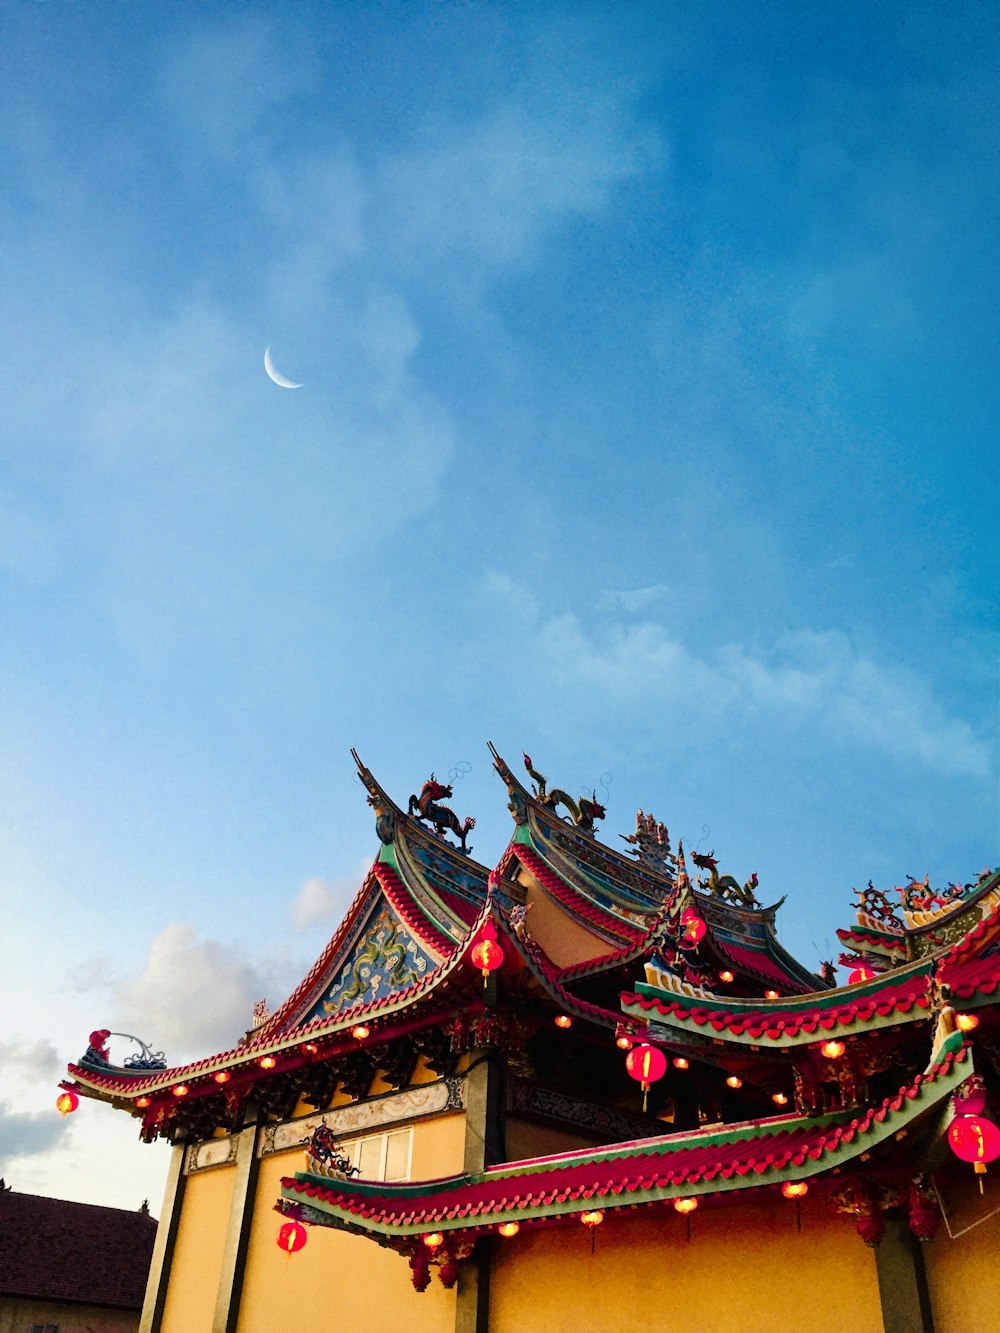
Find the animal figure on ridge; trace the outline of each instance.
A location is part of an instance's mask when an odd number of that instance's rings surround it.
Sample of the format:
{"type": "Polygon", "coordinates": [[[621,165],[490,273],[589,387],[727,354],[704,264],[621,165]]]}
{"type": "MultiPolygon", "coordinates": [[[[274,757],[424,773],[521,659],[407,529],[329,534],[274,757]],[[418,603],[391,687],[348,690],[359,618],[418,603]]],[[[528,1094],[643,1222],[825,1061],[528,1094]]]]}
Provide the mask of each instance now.
{"type": "Polygon", "coordinates": [[[525,752],[523,756],[526,769],[535,782],[537,787],[536,796],[541,803],[553,810],[560,804],[565,805],[575,825],[586,832],[593,833],[597,821],[606,818],[606,809],[596,798],[596,790],[592,794],[592,799],[581,796],[578,802],[562,789],[547,790],[547,778],[536,770],[529,755],[525,752]]]}
{"type": "Polygon", "coordinates": [[[453,832],[459,839],[462,852],[467,854],[472,850],[466,844],[467,835],[475,825],[475,819],[469,815],[463,823],[451,808],[438,802],[442,799],[452,797],[453,787],[438,782],[432,772],[430,779],[424,783],[419,795],[410,794],[407,813],[431,824],[438,836],[442,837],[445,830],[453,832]]]}

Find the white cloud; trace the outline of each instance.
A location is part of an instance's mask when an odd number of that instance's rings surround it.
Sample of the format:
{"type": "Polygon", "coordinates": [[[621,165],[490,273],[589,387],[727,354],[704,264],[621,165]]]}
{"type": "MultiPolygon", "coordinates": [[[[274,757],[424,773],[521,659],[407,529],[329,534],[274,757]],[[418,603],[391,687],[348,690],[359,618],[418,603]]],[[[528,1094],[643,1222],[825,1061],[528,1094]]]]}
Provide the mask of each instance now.
{"type": "Polygon", "coordinates": [[[661,136],[635,118],[632,88],[596,85],[581,97],[578,81],[550,68],[542,81],[519,89],[515,99],[485,112],[476,123],[445,131],[428,129],[416,147],[395,156],[380,172],[391,235],[411,258],[425,264],[428,256],[463,256],[500,266],[521,266],[533,260],[539,241],[555,226],[573,217],[600,214],[619,185],[662,167],[667,153],[661,136]]]}
{"type": "Polygon", "coordinates": [[[14,1112],[10,1101],[0,1101],[0,1172],[7,1170],[14,1159],[32,1157],[49,1152],[62,1144],[70,1127],[66,1120],[53,1111],[27,1112],[14,1112]]]}
{"type": "MultiPolygon", "coordinates": [[[[288,23],[282,25],[280,37],[266,20],[257,15],[246,14],[228,18],[179,42],[167,62],[159,82],[159,95],[172,129],[185,131],[190,143],[221,164],[228,164],[263,131],[263,121],[285,104],[309,94],[319,82],[319,63],[288,23]]],[[[276,130],[280,133],[282,118],[276,115],[276,130]]]]}
{"type": "Polygon", "coordinates": [[[314,877],[306,881],[291,907],[290,915],[295,928],[302,929],[316,921],[331,917],[335,912],[340,901],[340,897],[335,888],[321,879],[314,877]]]}
{"type": "Polygon", "coordinates": [[[12,1041],[0,1043],[0,1067],[9,1071],[12,1066],[17,1067],[28,1080],[54,1078],[62,1071],[63,1063],[54,1044],[49,1039],[40,1039],[32,1043],[12,1041]]]}
{"type": "Polygon", "coordinates": [[[525,598],[508,578],[492,578],[487,588],[500,612],[516,623],[522,655],[532,662],[532,678],[558,684],[561,691],[577,691],[591,712],[602,703],[641,719],[653,707],[662,715],[674,713],[682,730],[740,726],[764,719],[771,725],[792,723],[821,730],[826,744],[833,738],[854,746],[879,750],[901,763],[919,762],[944,774],[982,779],[991,773],[991,746],[964,721],[949,715],[911,664],[879,662],[861,652],[845,632],[804,630],[783,635],[767,650],[732,643],[703,653],[649,620],[630,624],[606,622],[591,630],[572,612],[544,618],[530,598],[525,598]]]}
{"type": "Polygon", "coordinates": [[[638,589],[617,591],[609,590],[602,592],[597,603],[598,610],[607,612],[623,611],[629,614],[636,614],[647,609],[669,595],[670,590],[667,585],[658,584],[638,589]]]}
{"type": "Polygon", "coordinates": [[[116,1002],[121,1024],[157,1048],[163,1048],[170,1065],[232,1047],[251,1025],[253,1002],[267,997],[273,1010],[284,997],[284,990],[277,991],[273,964],[256,964],[229,946],[213,940],[200,941],[190,923],[173,923],[160,932],[151,942],[148,958],[142,972],[117,986],[116,1002]]]}

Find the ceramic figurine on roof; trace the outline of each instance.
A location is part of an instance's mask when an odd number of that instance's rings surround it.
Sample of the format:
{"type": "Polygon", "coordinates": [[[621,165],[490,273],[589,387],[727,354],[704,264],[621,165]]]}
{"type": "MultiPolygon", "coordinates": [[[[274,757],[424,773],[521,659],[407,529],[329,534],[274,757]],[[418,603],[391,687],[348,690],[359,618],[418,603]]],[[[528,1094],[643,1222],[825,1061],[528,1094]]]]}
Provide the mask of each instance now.
{"type": "Polygon", "coordinates": [[[660,871],[668,876],[672,875],[672,868],[676,863],[671,851],[669,832],[664,824],[656,820],[654,816],[640,809],[636,815],[636,825],[634,834],[619,836],[630,845],[631,851],[641,865],[660,871]]]}
{"type": "Polygon", "coordinates": [[[727,874],[720,877],[718,873],[718,862],[713,853],[703,854],[692,852],[692,859],[699,869],[707,869],[709,873],[708,879],[698,878],[699,887],[714,896],[745,907],[759,907],[755,892],[758,887],[758,878],[755,871],[742,887],[733,876],[727,874]]]}
{"type": "Polygon", "coordinates": [[[463,823],[451,808],[439,803],[442,798],[450,798],[453,794],[453,787],[437,782],[433,773],[420,790],[420,795],[410,795],[408,806],[408,813],[430,823],[440,838],[445,830],[453,832],[460,840],[461,850],[465,852],[472,850],[466,846],[467,835],[475,825],[475,819],[469,815],[463,823]]]}
{"type": "Polygon", "coordinates": [[[530,756],[524,752],[523,756],[525,767],[536,784],[536,798],[544,805],[553,810],[562,804],[568,810],[573,821],[579,828],[587,832],[593,832],[597,821],[605,818],[606,812],[604,806],[597,801],[595,791],[590,799],[582,796],[576,801],[567,792],[559,788],[547,790],[547,778],[534,768],[530,756]]]}
{"type": "Polygon", "coordinates": [[[174,1068],[124,1069],[94,1055],[69,1068],[59,1109],[69,1112],[86,1096],[134,1115],[143,1137],[173,1144],[171,1175],[142,1327],[150,1333],[265,1333],[284,1328],[323,1333],[332,1326],[396,1333],[400,1324],[430,1333],[509,1333],[526,1328],[617,1330],[648,1324],[650,1308],[665,1329],[727,1333],[755,1322],[786,1329],[854,1327],[867,1331],[938,1333],[984,1333],[1000,1304],[998,1174],[984,1171],[1000,1138],[1000,874],[987,873],[957,902],[905,906],[896,922],[865,913],[840,938],[865,964],[841,987],[827,964],[818,977],[778,943],[775,910],[756,902],[756,881],[726,883],[711,853],[695,861],[708,875],[691,882],[680,840],[673,859],[665,828],[643,814],[625,855],[555,809],[543,778],[532,792],[492,750],[513,818],[510,842],[491,871],[473,860],[393,799],[354,755],[376,820],[372,862],[339,926],[292,994],[232,1048],[174,1068]],[[677,1272],[684,1270],[694,1297],[677,1304],[677,1272]],[[646,1306],[635,1310],[637,1272],[646,1306]]]}

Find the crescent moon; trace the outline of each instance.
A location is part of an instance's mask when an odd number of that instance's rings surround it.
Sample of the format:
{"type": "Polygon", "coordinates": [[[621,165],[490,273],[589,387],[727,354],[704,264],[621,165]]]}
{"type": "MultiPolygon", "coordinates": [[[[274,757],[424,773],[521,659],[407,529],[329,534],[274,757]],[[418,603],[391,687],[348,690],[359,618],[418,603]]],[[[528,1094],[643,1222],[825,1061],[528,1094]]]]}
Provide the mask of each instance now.
{"type": "Polygon", "coordinates": [[[270,345],[268,345],[265,351],[264,358],[264,367],[267,374],[272,381],[281,387],[289,389],[295,389],[303,386],[301,383],[297,383],[290,380],[281,374],[274,365],[273,361],[270,354],[270,345]]]}

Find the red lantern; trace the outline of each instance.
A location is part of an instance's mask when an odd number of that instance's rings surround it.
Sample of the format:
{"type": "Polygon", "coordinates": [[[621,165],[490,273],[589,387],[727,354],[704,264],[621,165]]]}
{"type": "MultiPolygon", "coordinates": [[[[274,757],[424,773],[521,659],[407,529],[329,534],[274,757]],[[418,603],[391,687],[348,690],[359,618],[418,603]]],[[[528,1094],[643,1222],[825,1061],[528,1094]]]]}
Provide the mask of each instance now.
{"type": "MultiPolygon", "coordinates": [[[[962,1114],[955,1117],[948,1131],[949,1146],[959,1159],[973,1164],[975,1173],[981,1177],[986,1171],[986,1163],[1000,1158],[1000,1128],[991,1120],[977,1114],[962,1114]]],[[[980,1192],[982,1192],[982,1182],[980,1178],[980,1192]]]]}
{"type": "Polygon", "coordinates": [[[305,1246],[307,1239],[306,1229],[300,1222],[290,1221],[285,1223],[280,1227],[277,1239],[278,1246],[288,1254],[296,1253],[305,1246]]]}
{"type": "Polygon", "coordinates": [[[707,929],[706,924],[697,914],[692,907],[684,908],[681,918],[682,931],[678,941],[679,946],[686,950],[692,950],[696,948],[705,935],[707,929]]]}
{"type": "Polygon", "coordinates": [[[76,1093],[70,1090],[65,1090],[57,1097],[55,1106],[63,1117],[75,1111],[79,1104],[79,1099],[76,1093]]]}
{"type": "Polygon", "coordinates": [[[471,958],[474,965],[481,971],[485,987],[490,973],[499,969],[504,960],[504,953],[496,938],[496,928],[490,919],[484,926],[481,939],[471,949],[471,958]]]}
{"type": "Polygon", "coordinates": [[[663,1077],[666,1070],[666,1056],[657,1048],[643,1043],[633,1048],[626,1057],[626,1069],[630,1076],[640,1083],[644,1095],[643,1110],[647,1110],[647,1097],[650,1083],[663,1077]]]}
{"type": "Polygon", "coordinates": [[[848,980],[849,984],[856,984],[874,979],[875,975],[874,971],[865,966],[860,966],[849,973],[848,980]]]}

